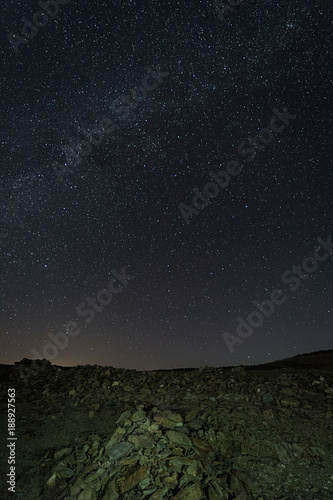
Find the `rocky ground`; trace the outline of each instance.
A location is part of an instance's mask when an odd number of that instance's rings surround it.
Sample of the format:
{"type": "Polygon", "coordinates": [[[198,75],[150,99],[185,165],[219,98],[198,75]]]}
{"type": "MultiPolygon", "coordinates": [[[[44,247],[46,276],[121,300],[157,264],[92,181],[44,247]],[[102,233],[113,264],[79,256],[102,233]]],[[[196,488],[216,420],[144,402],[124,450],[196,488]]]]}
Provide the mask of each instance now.
{"type": "Polygon", "coordinates": [[[145,372],[89,365],[66,368],[51,365],[47,362],[23,360],[13,366],[2,365],[0,386],[1,422],[0,498],[90,500],[145,499],[208,500],[333,500],[333,369],[331,360],[321,367],[309,363],[287,364],[288,368],[275,364],[260,367],[204,368],[184,370],[145,372]],[[6,478],[8,471],[6,444],[7,435],[7,388],[16,388],[16,494],[7,491],[6,478]]]}

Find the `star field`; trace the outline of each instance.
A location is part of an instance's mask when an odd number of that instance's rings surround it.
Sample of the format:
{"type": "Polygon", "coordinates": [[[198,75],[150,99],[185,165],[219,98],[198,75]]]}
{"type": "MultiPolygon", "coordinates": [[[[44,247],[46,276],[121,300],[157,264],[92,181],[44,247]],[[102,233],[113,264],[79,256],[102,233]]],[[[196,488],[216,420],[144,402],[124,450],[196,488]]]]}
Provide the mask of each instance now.
{"type": "Polygon", "coordinates": [[[333,349],[332,253],[321,245],[317,269],[300,279],[297,291],[281,276],[313,255],[321,240],[327,242],[332,236],[332,161],[330,97],[332,92],[331,52],[332,6],[328,1],[243,1],[220,19],[213,1],[101,1],[96,5],[84,0],[59,4],[59,10],[35,36],[18,45],[7,37],[10,32],[22,37],[23,16],[30,21],[41,8],[37,2],[4,0],[0,51],[3,56],[0,145],[1,162],[0,273],[2,284],[1,329],[2,353],[0,363],[9,363],[38,354],[58,365],[97,364],[146,370],[169,368],[255,364],[322,349],[333,349]],[[229,348],[225,333],[237,336],[238,317],[246,318],[256,308],[253,302],[269,301],[272,290],[281,290],[287,299],[248,336],[229,348]],[[224,188],[215,181],[220,190],[215,198],[193,200],[218,173],[226,170],[228,162],[236,162],[241,169],[224,188]],[[60,347],[48,336],[63,332],[71,321],[81,333],[67,336],[68,345],[60,347]],[[80,145],[92,139],[101,142],[79,158],[80,145]],[[102,119],[109,119],[114,129],[98,133],[102,119]],[[275,126],[282,129],[266,141],[273,117],[275,126]],[[107,292],[110,282],[115,291],[107,304],[107,292]],[[134,279],[115,279],[123,270],[134,279]],[[183,216],[180,206],[187,206],[188,218],[183,216]],[[283,110],[292,117],[283,122],[283,110]]]}

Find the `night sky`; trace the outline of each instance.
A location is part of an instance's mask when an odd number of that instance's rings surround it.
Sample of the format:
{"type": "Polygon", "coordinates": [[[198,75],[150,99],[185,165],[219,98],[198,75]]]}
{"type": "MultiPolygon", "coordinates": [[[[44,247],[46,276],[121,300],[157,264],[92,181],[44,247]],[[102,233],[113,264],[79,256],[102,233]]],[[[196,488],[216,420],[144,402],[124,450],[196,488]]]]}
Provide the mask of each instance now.
{"type": "Polygon", "coordinates": [[[247,0],[221,3],[205,0],[132,0],[38,2],[34,0],[2,0],[2,47],[0,152],[1,156],[0,272],[1,280],[1,364],[28,358],[45,358],[58,365],[96,364],[141,370],[256,364],[333,347],[332,123],[330,106],[332,91],[332,2],[328,0],[247,0]]]}

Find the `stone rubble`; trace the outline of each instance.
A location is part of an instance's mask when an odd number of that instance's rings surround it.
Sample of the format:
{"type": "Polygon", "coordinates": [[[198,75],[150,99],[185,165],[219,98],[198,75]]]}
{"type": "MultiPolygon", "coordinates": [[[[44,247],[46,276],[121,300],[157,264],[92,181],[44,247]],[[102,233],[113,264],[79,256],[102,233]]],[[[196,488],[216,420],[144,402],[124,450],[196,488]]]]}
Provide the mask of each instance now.
{"type": "Polygon", "coordinates": [[[24,359],[12,368],[0,385],[1,404],[5,404],[8,387],[16,387],[18,409],[22,404],[22,411],[18,413],[17,434],[33,467],[20,456],[22,472],[17,482],[17,499],[92,500],[142,499],[153,500],[171,499],[180,500],[328,500],[333,498],[333,373],[320,374],[317,370],[281,371],[274,377],[255,374],[243,367],[145,372],[96,366],[80,366],[72,368],[60,368],[41,361],[32,363],[24,359]],[[52,446],[42,448],[40,441],[46,434],[52,446]],[[34,368],[26,385],[21,375],[34,368]],[[37,444],[40,448],[37,459],[32,453],[37,444]],[[62,434],[62,445],[55,444],[62,434]]]}

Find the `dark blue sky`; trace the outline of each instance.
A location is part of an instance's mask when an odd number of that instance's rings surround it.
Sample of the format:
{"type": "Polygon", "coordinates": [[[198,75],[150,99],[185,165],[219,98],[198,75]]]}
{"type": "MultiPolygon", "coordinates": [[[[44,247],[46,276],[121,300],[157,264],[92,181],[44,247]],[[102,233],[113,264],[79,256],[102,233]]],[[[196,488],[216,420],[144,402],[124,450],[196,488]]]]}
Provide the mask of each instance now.
{"type": "Polygon", "coordinates": [[[33,17],[41,8],[36,1],[4,1],[1,46],[4,64],[0,86],[2,126],[0,133],[2,210],[0,220],[2,300],[1,322],[2,364],[39,354],[58,365],[99,364],[138,369],[255,364],[301,353],[333,347],[332,310],[332,254],[323,248],[313,257],[319,239],[332,239],[332,162],[330,97],[332,8],[328,1],[244,1],[222,17],[211,2],[117,1],[92,2],[71,0],[51,16],[33,17]],[[285,298],[245,339],[236,334],[240,318],[244,319],[277,288],[285,298]],[[203,193],[206,185],[222,177],[232,161],[241,169],[219,192],[214,199],[198,198],[201,207],[192,205],[195,193],[203,193]],[[23,15],[27,21],[48,22],[19,45],[17,36],[23,36],[23,15]],[[101,133],[100,124],[105,117],[113,123],[113,131],[101,133]],[[85,150],[79,157],[80,145],[86,140],[96,142],[85,150]],[[134,279],[114,278],[124,269],[134,279]],[[185,223],[180,207],[186,206],[190,216],[185,223]],[[285,282],[298,273],[299,284],[285,282]],[[228,348],[225,332],[235,336],[228,348]],[[76,147],[76,166],[69,160],[76,147]]]}

